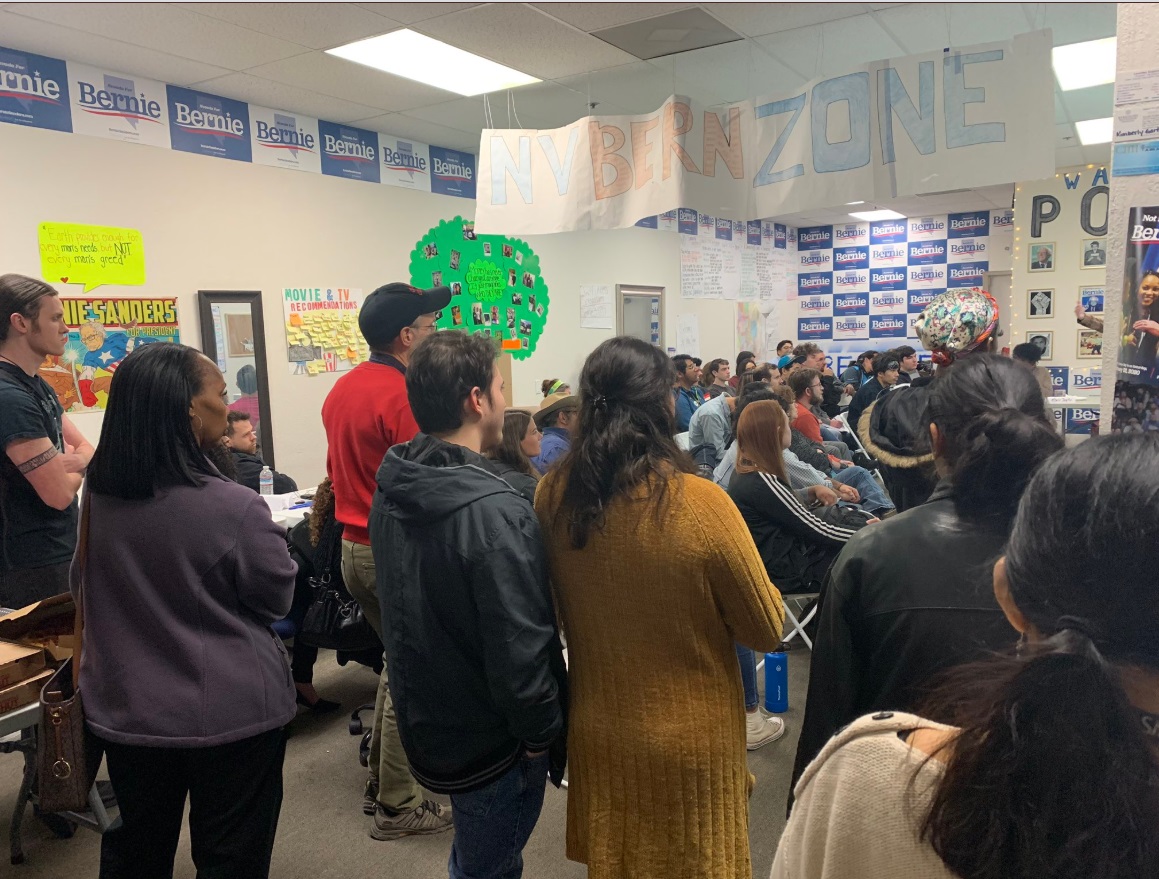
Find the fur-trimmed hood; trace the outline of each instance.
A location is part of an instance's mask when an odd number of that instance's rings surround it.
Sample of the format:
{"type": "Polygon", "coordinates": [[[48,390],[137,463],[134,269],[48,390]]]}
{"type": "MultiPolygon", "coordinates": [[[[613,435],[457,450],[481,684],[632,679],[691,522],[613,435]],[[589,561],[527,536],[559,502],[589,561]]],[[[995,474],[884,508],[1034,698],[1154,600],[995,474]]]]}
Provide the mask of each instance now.
{"type": "Polygon", "coordinates": [[[926,414],[929,392],[927,387],[899,386],[883,395],[865,410],[857,427],[857,433],[867,452],[884,465],[898,469],[911,469],[932,463],[934,459],[930,441],[926,414]]]}

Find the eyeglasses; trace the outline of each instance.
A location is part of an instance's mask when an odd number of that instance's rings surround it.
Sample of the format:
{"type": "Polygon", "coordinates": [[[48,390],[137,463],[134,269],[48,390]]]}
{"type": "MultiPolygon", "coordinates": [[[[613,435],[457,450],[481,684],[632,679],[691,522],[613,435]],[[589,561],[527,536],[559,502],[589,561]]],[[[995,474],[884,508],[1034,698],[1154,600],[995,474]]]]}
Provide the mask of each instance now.
{"type": "Polygon", "coordinates": [[[433,323],[422,325],[417,325],[413,324],[408,327],[409,328],[416,333],[423,332],[434,331],[438,328],[436,322],[431,322],[433,323]]]}

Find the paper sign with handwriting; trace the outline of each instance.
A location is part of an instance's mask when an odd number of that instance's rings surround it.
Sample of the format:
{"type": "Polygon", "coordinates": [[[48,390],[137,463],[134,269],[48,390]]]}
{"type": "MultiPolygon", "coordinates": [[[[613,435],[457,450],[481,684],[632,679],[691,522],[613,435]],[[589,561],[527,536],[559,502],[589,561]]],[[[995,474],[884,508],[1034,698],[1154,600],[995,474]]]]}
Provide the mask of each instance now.
{"type": "Polygon", "coordinates": [[[145,284],[145,260],[142,236],[139,230],[134,229],[65,223],[42,222],[38,229],[42,277],[50,283],[83,284],[85,293],[101,285],[141,286],[145,284]]]}

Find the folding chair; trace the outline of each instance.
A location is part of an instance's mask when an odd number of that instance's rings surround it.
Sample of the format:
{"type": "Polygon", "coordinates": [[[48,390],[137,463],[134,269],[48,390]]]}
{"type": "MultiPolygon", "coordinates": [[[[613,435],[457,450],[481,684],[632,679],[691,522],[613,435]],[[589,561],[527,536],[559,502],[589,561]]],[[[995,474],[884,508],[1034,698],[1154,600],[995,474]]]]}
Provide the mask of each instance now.
{"type": "Polygon", "coordinates": [[[815,617],[819,604],[819,593],[795,593],[782,596],[783,605],[787,626],[792,630],[781,639],[787,644],[794,636],[799,635],[807,647],[811,650],[813,646],[812,641],[804,629],[815,617]]]}

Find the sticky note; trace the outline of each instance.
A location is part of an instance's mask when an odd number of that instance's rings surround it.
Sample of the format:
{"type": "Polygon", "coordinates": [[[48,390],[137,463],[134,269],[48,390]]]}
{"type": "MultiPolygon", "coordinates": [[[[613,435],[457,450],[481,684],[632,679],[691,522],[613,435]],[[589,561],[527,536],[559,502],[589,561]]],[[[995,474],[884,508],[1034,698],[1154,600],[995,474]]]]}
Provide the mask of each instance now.
{"type": "Polygon", "coordinates": [[[104,284],[128,286],[142,286],[145,282],[145,255],[140,230],[69,223],[41,222],[38,228],[38,235],[42,277],[50,283],[83,284],[85,293],[104,284]]]}

